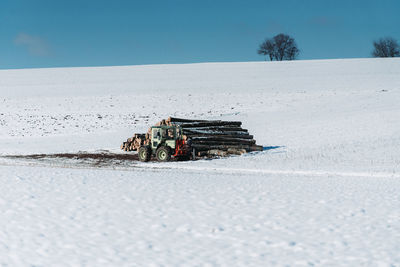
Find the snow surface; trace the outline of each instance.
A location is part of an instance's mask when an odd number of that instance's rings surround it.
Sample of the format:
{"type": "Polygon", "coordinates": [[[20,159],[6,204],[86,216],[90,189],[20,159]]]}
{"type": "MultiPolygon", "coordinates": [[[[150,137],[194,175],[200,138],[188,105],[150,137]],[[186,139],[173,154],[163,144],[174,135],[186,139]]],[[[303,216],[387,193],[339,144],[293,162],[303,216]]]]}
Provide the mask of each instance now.
{"type": "Polygon", "coordinates": [[[151,124],[171,115],[179,117],[240,120],[266,151],[223,159],[164,163],[134,163],[113,166],[83,165],[73,161],[41,161],[0,158],[0,266],[77,266],[214,265],[297,265],[400,266],[400,59],[347,59],[282,62],[218,63],[113,67],[0,70],[0,156],[27,154],[108,150],[119,154],[119,144],[135,132],[144,132],[151,124]]]}

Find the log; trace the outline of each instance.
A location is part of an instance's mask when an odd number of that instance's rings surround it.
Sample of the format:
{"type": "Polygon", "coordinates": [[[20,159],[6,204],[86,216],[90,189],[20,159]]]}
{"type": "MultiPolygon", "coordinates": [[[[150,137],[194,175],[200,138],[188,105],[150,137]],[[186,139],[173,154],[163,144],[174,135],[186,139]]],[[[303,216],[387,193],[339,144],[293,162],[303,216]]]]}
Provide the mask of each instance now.
{"type": "Polygon", "coordinates": [[[163,120],[155,124],[155,126],[160,126],[167,125],[167,124],[166,120],[163,120]]]}
{"type": "Polygon", "coordinates": [[[247,153],[245,149],[237,149],[229,148],[227,151],[228,154],[239,155],[241,155],[247,153]]]}
{"type": "Polygon", "coordinates": [[[204,151],[198,151],[196,154],[197,156],[202,157],[207,155],[208,151],[206,150],[204,151]]]}
{"type": "Polygon", "coordinates": [[[205,137],[226,138],[230,138],[247,139],[253,139],[253,135],[229,135],[221,133],[217,133],[209,134],[210,133],[202,134],[198,134],[185,133],[186,136],[191,139],[194,138],[205,137]]]}
{"type": "Polygon", "coordinates": [[[202,157],[207,157],[224,156],[222,157],[228,156],[228,152],[226,151],[214,149],[212,150],[198,151],[197,154],[197,156],[202,157]]]}
{"type": "Polygon", "coordinates": [[[245,149],[246,151],[250,151],[250,147],[252,146],[246,145],[205,145],[193,144],[192,147],[193,148],[197,151],[211,150],[215,149],[227,151],[229,148],[238,149],[245,149]]]}
{"type": "Polygon", "coordinates": [[[250,151],[263,151],[263,146],[259,145],[253,145],[250,147],[250,151]]]}
{"type": "Polygon", "coordinates": [[[197,151],[197,156],[201,157],[208,156],[220,156],[237,155],[242,155],[246,153],[247,153],[245,149],[229,149],[226,151],[222,150],[218,150],[214,149],[214,150],[197,151]]]}
{"type": "Polygon", "coordinates": [[[202,140],[204,141],[197,140],[196,141],[192,141],[192,146],[195,145],[248,145],[250,146],[255,144],[255,142],[254,140],[244,141],[208,141],[202,140]]]}
{"type": "Polygon", "coordinates": [[[209,134],[214,134],[219,135],[217,134],[224,135],[249,135],[249,133],[248,132],[234,131],[228,131],[210,130],[193,130],[183,129],[183,134],[187,135],[194,134],[198,134],[202,135],[209,134]]]}
{"type": "Polygon", "coordinates": [[[214,120],[207,120],[191,119],[187,119],[170,117],[164,122],[175,124],[182,124],[201,123],[215,123],[220,125],[224,125],[227,123],[232,123],[235,125],[239,125],[243,124],[239,121],[232,121],[214,120]]]}
{"type": "Polygon", "coordinates": [[[248,132],[248,130],[234,125],[227,125],[225,126],[213,126],[195,127],[191,127],[183,128],[183,131],[187,131],[185,130],[192,131],[208,131],[212,130],[223,131],[233,131],[244,132],[248,132]]]}
{"type": "Polygon", "coordinates": [[[145,136],[145,134],[140,134],[136,133],[135,135],[134,133],[134,138],[144,138],[145,136]]]}
{"type": "Polygon", "coordinates": [[[215,149],[211,150],[208,150],[207,153],[208,156],[217,156],[226,157],[228,155],[227,151],[226,151],[215,149]]]}
{"type": "Polygon", "coordinates": [[[168,122],[204,122],[208,120],[204,120],[190,119],[186,119],[171,117],[170,117],[165,121],[168,122]]]}
{"type": "Polygon", "coordinates": [[[224,126],[228,125],[235,126],[241,126],[242,123],[239,121],[216,121],[212,122],[194,122],[190,123],[178,122],[174,122],[173,124],[177,125],[183,128],[197,127],[216,126],[224,126]]]}
{"type": "Polygon", "coordinates": [[[242,142],[248,142],[254,144],[255,144],[256,141],[252,139],[246,139],[238,137],[238,138],[233,137],[219,136],[200,136],[196,137],[191,137],[192,142],[203,141],[223,141],[242,142]]]}

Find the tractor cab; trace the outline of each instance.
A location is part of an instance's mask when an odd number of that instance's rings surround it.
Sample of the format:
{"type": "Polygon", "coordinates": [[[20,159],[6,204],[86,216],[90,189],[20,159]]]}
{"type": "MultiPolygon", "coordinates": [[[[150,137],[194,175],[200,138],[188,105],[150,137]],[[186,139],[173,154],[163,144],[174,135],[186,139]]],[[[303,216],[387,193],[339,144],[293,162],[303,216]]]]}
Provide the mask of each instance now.
{"type": "Polygon", "coordinates": [[[154,126],[151,128],[150,145],[139,147],[139,159],[142,161],[149,161],[151,158],[151,156],[155,156],[158,161],[169,161],[172,156],[176,158],[189,158],[191,149],[190,147],[183,138],[182,133],[182,129],[178,126],[167,126],[154,126]]]}
{"type": "Polygon", "coordinates": [[[170,126],[156,126],[151,128],[151,148],[152,150],[156,150],[160,145],[165,145],[171,148],[171,149],[175,149],[176,145],[176,141],[179,137],[180,136],[179,129],[178,127],[170,126]]]}

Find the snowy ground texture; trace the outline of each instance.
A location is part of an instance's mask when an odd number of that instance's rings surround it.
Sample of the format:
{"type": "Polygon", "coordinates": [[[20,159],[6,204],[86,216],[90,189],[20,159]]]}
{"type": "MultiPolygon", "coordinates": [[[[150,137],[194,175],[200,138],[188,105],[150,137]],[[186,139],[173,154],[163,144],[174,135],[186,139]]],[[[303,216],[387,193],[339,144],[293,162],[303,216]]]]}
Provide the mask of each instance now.
{"type": "Polygon", "coordinates": [[[400,266],[400,59],[352,59],[311,61],[131,66],[124,67],[0,70],[0,266],[145,266],[152,265],[193,266],[204,265],[217,266],[282,265],[325,266],[329,265],[366,266],[400,266]],[[120,143],[135,132],[142,132],[155,122],[170,115],[181,117],[241,120],[265,151],[225,159],[164,163],[133,163],[126,165],[85,165],[70,160],[44,161],[8,159],[3,156],[86,151],[93,153],[102,150],[118,153],[120,143]]]}

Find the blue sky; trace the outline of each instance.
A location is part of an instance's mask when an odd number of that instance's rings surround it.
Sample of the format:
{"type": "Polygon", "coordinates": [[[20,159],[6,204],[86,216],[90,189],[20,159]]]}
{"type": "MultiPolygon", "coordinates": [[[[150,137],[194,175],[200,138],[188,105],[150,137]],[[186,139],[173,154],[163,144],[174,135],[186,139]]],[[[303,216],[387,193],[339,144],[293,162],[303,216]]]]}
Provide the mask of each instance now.
{"type": "Polygon", "coordinates": [[[218,0],[186,1],[82,0],[0,0],[0,69],[15,68],[124,65],[231,61],[260,61],[264,58],[256,54],[257,47],[264,39],[282,32],[292,35],[296,40],[301,51],[300,59],[349,58],[369,57],[372,49],[372,41],[380,37],[391,36],[400,41],[400,0],[352,0],[256,1],[230,1],[218,0]]]}

